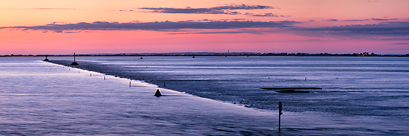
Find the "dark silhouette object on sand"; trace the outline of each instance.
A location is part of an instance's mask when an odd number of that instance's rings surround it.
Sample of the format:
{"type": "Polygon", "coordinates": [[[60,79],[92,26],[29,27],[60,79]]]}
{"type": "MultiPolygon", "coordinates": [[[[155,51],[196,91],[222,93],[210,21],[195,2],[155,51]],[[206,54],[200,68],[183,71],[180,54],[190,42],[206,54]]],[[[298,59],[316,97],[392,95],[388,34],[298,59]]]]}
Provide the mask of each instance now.
{"type": "Polygon", "coordinates": [[[262,88],[260,89],[271,90],[281,90],[286,89],[290,90],[297,89],[321,89],[323,88],[313,87],[287,87],[289,88],[285,87],[281,87],[277,88],[262,88]]]}
{"type": "Polygon", "coordinates": [[[43,60],[45,61],[49,61],[48,57],[47,59],[48,55],[47,54],[45,55],[46,59],[43,60]]]}
{"type": "Polygon", "coordinates": [[[74,54],[74,62],[71,63],[71,65],[79,65],[75,60],[75,51],[74,54]]]}
{"type": "Polygon", "coordinates": [[[313,87],[280,87],[276,88],[261,88],[259,89],[272,90],[279,90],[275,92],[284,93],[309,93],[311,92],[307,90],[313,90],[317,89],[320,90],[323,88],[313,87]]]}
{"type": "Polygon", "coordinates": [[[302,91],[288,90],[280,90],[275,92],[284,93],[310,93],[310,91],[302,91]]]}
{"type": "Polygon", "coordinates": [[[159,90],[158,88],[154,96],[158,97],[162,96],[159,90]]]}

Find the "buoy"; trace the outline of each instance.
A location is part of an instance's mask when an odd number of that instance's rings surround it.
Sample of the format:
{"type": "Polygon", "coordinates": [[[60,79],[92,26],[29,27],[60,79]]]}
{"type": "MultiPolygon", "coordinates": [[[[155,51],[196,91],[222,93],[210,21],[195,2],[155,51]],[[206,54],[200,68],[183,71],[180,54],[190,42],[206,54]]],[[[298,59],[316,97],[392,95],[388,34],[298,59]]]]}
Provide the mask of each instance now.
{"type": "Polygon", "coordinates": [[[140,57],[140,59],[143,59],[143,57],[140,57]]]}
{"type": "Polygon", "coordinates": [[[158,88],[154,96],[158,97],[162,96],[159,90],[158,88]]]}
{"type": "Polygon", "coordinates": [[[45,61],[49,61],[47,57],[49,56],[47,54],[45,55],[46,59],[43,60],[45,61]]]}

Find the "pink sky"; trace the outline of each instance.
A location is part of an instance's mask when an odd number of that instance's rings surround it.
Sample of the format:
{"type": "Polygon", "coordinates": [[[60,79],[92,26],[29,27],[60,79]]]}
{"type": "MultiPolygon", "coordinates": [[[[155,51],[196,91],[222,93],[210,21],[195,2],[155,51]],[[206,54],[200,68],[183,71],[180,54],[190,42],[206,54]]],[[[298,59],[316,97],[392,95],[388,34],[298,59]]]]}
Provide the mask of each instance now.
{"type": "Polygon", "coordinates": [[[382,54],[409,54],[409,12],[407,8],[409,1],[405,0],[249,0],[160,0],[146,1],[124,0],[115,1],[109,0],[40,0],[36,1],[28,0],[3,1],[0,7],[0,55],[13,54],[68,54],[75,52],[83,54],[90,53],[150,53],[173,52],[225,52],[229,50],[233,52],[283,52],[296,53],[300,52],[311,53],[348,53],[371,52],[382,54]]]}

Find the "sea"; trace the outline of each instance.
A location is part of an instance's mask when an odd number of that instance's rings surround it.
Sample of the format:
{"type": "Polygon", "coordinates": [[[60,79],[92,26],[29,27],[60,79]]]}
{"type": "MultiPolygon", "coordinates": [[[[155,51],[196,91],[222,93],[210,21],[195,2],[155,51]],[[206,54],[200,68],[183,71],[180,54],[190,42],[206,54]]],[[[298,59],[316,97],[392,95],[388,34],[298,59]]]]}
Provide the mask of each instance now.
{"type": "Polygon", "coordinates": [[[0,135],[7,135],[409,135],[409,57],[365,57],[313,56],[211,56],[173,56],[76,56],[77,66],[71,66],[73,57],[48,57],[49,63],[41,57],[0,57],[0,135]],[[279,101],[283,106],[279,128],[279,101]],[[153,97],[158,88],[163,93],[162,97],[153,97]]]}

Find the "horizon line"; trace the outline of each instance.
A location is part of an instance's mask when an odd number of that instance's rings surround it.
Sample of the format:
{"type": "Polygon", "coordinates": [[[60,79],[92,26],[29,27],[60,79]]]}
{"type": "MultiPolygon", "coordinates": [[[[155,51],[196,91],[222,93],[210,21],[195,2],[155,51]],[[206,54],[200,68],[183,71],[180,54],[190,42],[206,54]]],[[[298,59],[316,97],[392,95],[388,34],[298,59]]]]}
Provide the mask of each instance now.
{"type": "MultiPolygon", "coordinates": [[[[379,54],[371,52],[349,53],[330,53],[326,52],[316,53],[312,53],[298,52],[296,53],[290,52],[291,53],[285,52],[234,52],[165,52],[161,53],[88,53],[78,54],[77,52],[75,56],[190,56],[194,55],[199,56],[395,56],[393,55],[402,56],[409,56],[409,53],[405,54],[379,54]]],[[[38,56],[73,56],[73,54],[2,54],[4,55],[0,55],[0,57],[17,57],[22,56],[20,57],[29,56],[33,57],[38,56]]]]}

